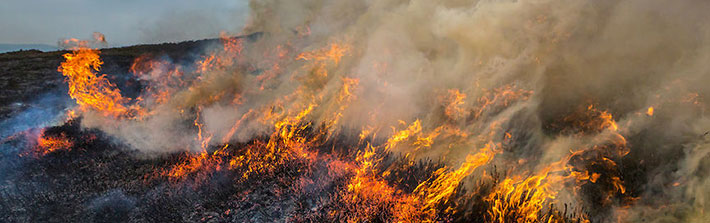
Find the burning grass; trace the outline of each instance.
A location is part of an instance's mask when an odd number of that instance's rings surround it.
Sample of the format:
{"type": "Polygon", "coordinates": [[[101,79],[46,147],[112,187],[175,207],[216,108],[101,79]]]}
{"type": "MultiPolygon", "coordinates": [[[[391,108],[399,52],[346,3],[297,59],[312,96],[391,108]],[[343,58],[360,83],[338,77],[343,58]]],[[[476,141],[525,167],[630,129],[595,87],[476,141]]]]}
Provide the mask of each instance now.
{"type": "MultiPolygon", "coordinates": [[[[469,163],[454,171],[436,162],[412,162],[407,158],[383,151],[378,146],[358,146],[357,139],[345,140],[352,143],[350,148],[329,153],[318,153],[332,144],[347,145],[343,140],[312,142],[313,147],[305,148],[311,156],[284,151],[293,149],[294,142],[282,138],[280,134],[274,138],[264,137],[246,143],[208,148],[208,152],[195,154],[183,153],[147,160],[136,157],[129,152],[121,152],[101,132],[81,130],[77,120],[45,131],[52,134],[65,135],[67,140],[82,142],[70,146],[71,150],[49,156],[27,158],[27,162],[16,168],[18,175],[12,178],[18,187],[5,187],[3,204],[5,218],[19,220],[67,220],[81,218],[102,219],[108,214],[107,210],[94,209],[56,208],[51,212],[41,212],[30,215],[24,211],[41,207],[72,203],[105,202],[110,206],[131,204],[123,208],[131,221],[181,219],[188,221],[199,221],[213,219],[232,221],[248,220],[269,221],[280,219],[297,222],[312,221],[458,221],[462,220],[481,221],[492,203],[482,197],[489,191],[481,188],[493,188],[499,177],[492,181],[479,181],[479,191],[470,194],[462,187],[469,163]],[[60,194],[72,194],[70,200],[60,194]],[[270,148],[269,143],[272,139],[276,145],[270,148]],[[63,182],[49,186],[48,182],[63,182]]],[[[285,136],[302,137],[316,133],[315,128],[308,126],[285,136]]],[[[485,161],[474,156],[469,158],[471,163],[485,161]]],[[[541,219],[549,215],[541,213],[541,219]]]]}
{"type": "MultiPolygon", "coordinates": [[[[285,219],[291,221],[404,222],[467,221],[526,222],[546,221],[551,222],[588,221],[585,214],[561,212],[555,208],[557,194],[564,184],[576,184],[589,179],[593,183],[611,184],[615,188],[606,188],[607,198],[626,193],[622,182],[618,176],[601,176],[578,171],[593,168],[573,166],[573,159],[584,165],[588,164],[587,151],[608,151],[593,145],[591,150],[580,150],[534,174],[518,171],[514,167],[506,172],[511,176],[491,175],[485,169],[502,151],[503,143],[512,139],[510,132],[501,132],[501,120],[494,121],[477,133],[457,127],[460,123],[475,124],[529,99],[531,92],[508,86],[487,91],[470,107],[463,100],[468,96],[457,90],[450,90],[442,97],[444,125],[431,127],[419,120],[408,123],[399,120],[402,129],[392,128],[393,133],[384,140],[375,136],[374,129],[365,129],[356,137],[347,137],[343,131],[335,128],[353,99],[359,80],[343,78],[341,87],[334,89],[336,97],[324,107],[318,103],[331,100],[306,89],[297,89],[290,100],[305,101],[302,105],[285,109],[279,99],[267,112],[254,114],[250,111],[242,116],[222,139],[223,144],[213,144],[214,133],[207,131],[203,114],[203,105],[223,100],[225,94],[214,95],[187,111],[195,114],[192,124],[196,145],[201,151],[197,153],[186,152],[171,156],[161,164],[154,159],[138,169],[129,169],[126,178],[119,181],[119,188],[132,187],[131,193],[147,202],[156,202],[176,196],[210,193],[203,199],[188,196],[186,203],[222,213],[207,218],[224,218],[233,213],[240,213],[252,207],[237,206],[238,210],[233,209],[234,202],[256,202],[253,193],[263,193],[291,208],[264,215],[264,219],[285,219]],[[459,166],[450,166],[442,162],[421,162],[418,157],[441,145],[474,147],[459,166]],[[257,119],[271,126],[270,134],[257,137],[247,143],[232,143],[231,137],[244,120],[257,119]],[[317,123],[311,119],[315,113],[333,112],[317,123]],[[465,179],[477,180],[470,193],[464,188],[465,179]],[[167,190],[168,196],[155,197],[155,189],[167,190]],[[257,192],[251,185],[271,185],[257,192]]],[[[139,105],[126,105],[130,99],[123,98],[113,85],[94,73],[101,64],[96,50],[80,47],[70,54],[60,70],[69,78],[70,94],[76,100],[82,113],[96,111],[106,117],[119,120],[129,117],[135,122],[156,115],[153,111],[139,109],[139,105]]],[[[299,54],[297,58],[314,64],[302,67],[311,72],[306,75],[305,83],[316,84],[328,76],[328,70],[337,64],[348,48],[331,44],[330,49],[299,54]]],[[[73,143],[84,134],[76,124],[69,124],[70,133],[63,132],[55,137],[42,135],[38,141],[46,154],[59,150],[69,150],[80,146],[73,143]]],[[[610,114],[588,106],[591,122],[582,122],[583,130],[606,131],[616,134],[618,127],[610,114]]],[[[212,55],[199,62],[195,72],[202,73],[225,66],[232,66],[232,62],[212,62],[221,56],[212,55]]],[[[144,218],[155,220],[179,217],[185,220],[185,215],[159,215],[141,208],[133,220],[144,218]]],[[[101,159],[107,151],[96,153],[95,145],[81,148],[89,151],[78,155],[101,159]]],[[[153,103],[168,104],[175,98],[159,93],[147,97],[158,97],[153,103]]],[[[12,210],[21,210],[24,204],[3,203],[12,210]]],[[[198,78],[190,92],[209,79],[198,78]]],[[[615,164],[605,157],[595,157],[610,164],[612,171],[615,164]]],[[[624,148],[624,139],[619,135],[618,148],[624,148]]],[[[121,158],[124,162],[136,159],[127,155],[121,158]]],[[[262,211],[280,207],[272,206],[256,209],[262,211]]],[[[166,208],[162,205],[147,210],[166,208]]]]}
{"type": "MultiPolygon", "coordinates": [[[[534,31],[533,38],[511,39],[495,45],[480,44],[503,38],[489,33],[510,33],[507,26],[482,25],[480,34],[461,34],[459,26],[432,31],[398,23],[421,20],[410,11],[448,8],[411,5],[385,18],[389,25],[371,32],[362,32],[380,13],[365,13],[362,19],[330,27],[343,32],[328,33],[321,26],[311,32],[311,20],[319,20],[320,16],[308,16],[307,22],[284,33],[282,25],[263,21],[266,30],[281,26],[261,39],[230,38],[223,35],[218,46],[188,63],[180,64],[147,56],[136,59],[130,69],[142,87],[135,100],[127,97],[104,75],[99,75],[100,52],[75,39],[77,45],[58,68],[67,79],[68,93],[78,104],[65,124],[26,136],[37,145],[1,158],[9,161],[29,150],[37,156],[21,156],[3,178],[8,184],[2,188],[4,217],[17,221],[91,219],[97,221],[116,218],[132,221],[180,221],[397,222],[601,222],[636,218],[626,212],[642,213],[634,208],[659,207],[648,195],[671,187],[669,198],[679,205],[691,202],[684,198],[704,183],[696,177],[703,160],[666,148],[684,148],[683,152],[703,154],[705,141],[696,134],[703,128],[705,106],[697,89],[649,86],[632,90],[658,89],[655,97],[644,94],[641,103],[626,98],[607,100],[608,94],[573,88],[567,96],[554,90],[578,87],[572,75],[598,69],[578,63],[576,56],[605,68],[615,61],[574,54],[565,60],[547,55],[570,55],[559,43],[573,40],[584,28],[546,35],[547,30],[565,30],[567,19],[535,17],[513,10],[498,19],[519,15],[527,21],[508,21],[534,31]],[[670,165],[644,149],[660,145],[672,159],[670,165]],[[660,133],[654,127],[678,128],[678,124],[694,128],[682,133],[660,133]],[[394,28],[407,38],[392,38],[380,32],[394,28]],[[44,211],[29,215],[41,206],[60,213],[57,217],[44,211]],[[83,204],[84,209],[61,206],[83,204]],[[673,140],[661,141],[658,136],[668,136],[673,140]]],[[[461,20],[486,20],[507,7],[495,7],[493,15],[464,19],[468,13],[428,13],[462,16],[461,20]]],[[[2,143],[22,141],[20,136],[2,143]]],[[[490,20],[483,24],[508,24],[490,20]]]]}

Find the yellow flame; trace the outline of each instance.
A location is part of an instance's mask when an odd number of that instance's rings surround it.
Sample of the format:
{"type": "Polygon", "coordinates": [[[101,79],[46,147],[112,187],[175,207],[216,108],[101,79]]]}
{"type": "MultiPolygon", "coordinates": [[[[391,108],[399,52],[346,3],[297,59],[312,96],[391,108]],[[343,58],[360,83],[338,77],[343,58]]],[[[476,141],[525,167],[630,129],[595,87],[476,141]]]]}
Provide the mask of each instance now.
{"type": "Polygon", "coordinates": [[[86,110],[90,109],[98,111],[108,116],[112,116],[116,117],[126,115],[132,110],[138,110],[138,106],[132,107],[127,107],[123,105],[131,99],[122,97],[119,90],[111,83],[106,79],[106,75],[102,75],[98,76],[96,72],[98,71],[103,63],[99,56],[99,51],[84,47],[79,47],[71,52],[63,55],[66,60],[62,63],[58,69],[67,79],[69,86],[69,94],[71,98],[75,99],[81,110],[86,110]]]}

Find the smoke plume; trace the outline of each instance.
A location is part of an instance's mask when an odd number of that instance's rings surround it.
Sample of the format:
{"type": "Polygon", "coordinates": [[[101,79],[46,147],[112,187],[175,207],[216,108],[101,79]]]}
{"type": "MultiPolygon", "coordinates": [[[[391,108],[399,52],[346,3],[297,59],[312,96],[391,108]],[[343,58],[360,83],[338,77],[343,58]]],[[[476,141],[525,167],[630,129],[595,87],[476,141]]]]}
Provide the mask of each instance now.
{"type": "MultiPolygon", "coordinates": [[[[198,151],[209,145],[231,142],[245,142],[256,136],[270,135],[275,121],[304,114],[304,119],[332,134],[346,132],[369,134],[384,140],[405,129],[423,139],[432,136],[434,140],[408,144],[392,144],[391,151],[418,159],[442,160],[455,169],[470,161],[464,158],[491,146],[495,156],[489,164],[509,176],[547,175],[558,163],[588,172],[590,181],[578,188],[570,186],[561,187],[555,202],[596,210],[592,219],[621,219],[625,221],[678,222],[703,222],[710,218],[710,181],[707,176],[710,167],[709,120],[704,113],[707,106],[703,99],[709,94],[710,24],[710,2],[695,0],[669,2],[657,0],[594,1],[524,0],[519,1],[457,0],[434,1],[420,0],[342,1],[304,0],[252,0],[250,4],[251,13],[242,34],[263,33],[257,38],[222,38],[223,44],[207,51],[211,53],[194,64],[180,65],[162,61],[150,61],[152,68],[135,73],[148,86],[139,103],[146,114],[116,118],[92,111],[84,112],[83,126],[101,129],[136,149],[152,154],[186,150],[198,151]],[[608,165],[590,162],[599,157],[615,161],[608,165]],[[612,195],[590,195],[602,191],[612,195]]],[[[481,170],[471,171],[467,175],[486,176],[481,170]]]]}

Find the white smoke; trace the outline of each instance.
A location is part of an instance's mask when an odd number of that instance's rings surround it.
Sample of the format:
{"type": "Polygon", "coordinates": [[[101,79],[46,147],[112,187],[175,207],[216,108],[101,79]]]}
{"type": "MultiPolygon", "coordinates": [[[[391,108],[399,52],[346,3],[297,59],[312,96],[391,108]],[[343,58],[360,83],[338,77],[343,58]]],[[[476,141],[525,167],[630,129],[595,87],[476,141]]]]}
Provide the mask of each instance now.
{"type": "MultiPolygon", "coordinates": [[[[472,134],[456,146],[434,144],[422,157],[439,157],[457,167],[465,155],[475,152],[485,141],[498,140],[505,130],[526,136],[523,143],[497,157],[495,163],[516,172],[533,171],[560,159],[571,150],[617,140],[604,132],[582,138],[549,130],[551,124],[578,108],[592,104],[609,111],[620,126],[620,133],[630,140],[631,155],[641,163],[644,175],[634,182],[642,182],[640,199],[629,207],[615,203],[617,217],[630,221],[707,221],[710,186],[705,173],[710,167],[707,142],[702,137],[710,128],[702,100],[710,91],[706,84],[710,81],[709,50],[709,2],[691,0],[670,2],[657,0],[596,1],[588,0],[521,0],[517,1],[461,0],[430,1],[426,0],[336,1],[313,0],[255,0],[250,3],[251,13],[244,33],[264,32],[264,36],[253,42],[245,41],[241,55],[217,55],[224,58],[236,57],[239,62],[222,69],[201,74],[188,88],[175,89],[169,103],[148,110],[156,112],[144,120],[108,121],[99,116],[87,115],[84,125],[100,128],[141,150],[155,152],[197,148],[192,112],[199,113],[206,131],[213,135],[213,144],[221,143],[234,124],[243,120],[231,140],[243,141],[268,132],[271,128],[262,118],[270,112],[295,114],[312,104],[318,105],[307,118],[317,124],[330,120],[339,107],[338,94],[347,78],[359,80],[352,98],[342,110],[337,129],[375,129],[380,137],[392,134],[391,125],[401,129],[400,119],[407,124],[419,119],[427,132],[446,124],[472,134]],[[530,99],[513,101],[499,110],[488,108],[476,118],[447,118],[441,98],[454,88],[465,94],[464,110],[475,113],[482,103],[479,99],[495,90],[512,86],[516,90],[531,91],[530,99]],[[297,54],[327,49],[334,44],[347,47],[340,62],[317,62],[297,59],[297,54]],[[650,106],[657,109],[652,116],[645,114],[650,106]],[[673,210],[658,210],[662,206],[673,206],[673,210]],[[280,48],[287,51],[283,57],[277,55],[280,48]],[[671,156],[668,163],[661,162],[663,156],[671,156]],[[508,129],[491,129],[492,124],[508,129]],[[320,69],[327,71],[327,75],[319,76],[320,69]]],[[[398,148],[398,152],[412,152],[413,148],[398,148]]],[[[573,198],[563,202],[578,202],[573,198]]]]}

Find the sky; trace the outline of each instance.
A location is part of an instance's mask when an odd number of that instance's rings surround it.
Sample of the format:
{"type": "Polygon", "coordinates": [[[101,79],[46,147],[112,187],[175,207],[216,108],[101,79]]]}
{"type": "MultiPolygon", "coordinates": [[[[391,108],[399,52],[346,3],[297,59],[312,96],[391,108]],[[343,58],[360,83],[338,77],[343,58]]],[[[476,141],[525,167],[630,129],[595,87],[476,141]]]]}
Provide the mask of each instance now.
{"type": "Polygon", "coordinates": [[[109,46],[121,46],[148,43],[174,42],[215,37],[222,31],[235,33],[241,30],[248,12],[248,0],[91,0],[2,0],[0,4],[0,43],[13,44],[43,44],[56,45],[59,40],[69,38],[90,39],[94,31],[104,33],[109,46]]]}

